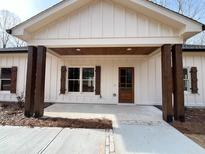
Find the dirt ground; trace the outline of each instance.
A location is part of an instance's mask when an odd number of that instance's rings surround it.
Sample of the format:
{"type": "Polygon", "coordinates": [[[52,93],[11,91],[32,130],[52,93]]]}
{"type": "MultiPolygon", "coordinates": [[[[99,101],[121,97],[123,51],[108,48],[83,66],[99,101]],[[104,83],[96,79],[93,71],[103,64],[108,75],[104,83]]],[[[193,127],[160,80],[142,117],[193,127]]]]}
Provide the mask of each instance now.
{"type": "Polygon", "coordinates": [[[75,128],[85,128],[104,129],[112,129],[112,121],[107,119],[77,119],[57,118],[53,118],[45,117],[37,119],[38,118],[26,118],[24,115],[23,109],[20,109],[17,105],[13,104],[0,104],[0,125],[22,126],[37,127],[61,127],[66,128],[64,127],[75,128]]]}
{"type": "Polygon", "coordinates": [[[176,121],[173,122],[173,126],[181,132],[200,145],[204,148],[205,148],[205,108],[187,108],[185,113],[186,117],[185,123],[183,123],[176,121]]]}

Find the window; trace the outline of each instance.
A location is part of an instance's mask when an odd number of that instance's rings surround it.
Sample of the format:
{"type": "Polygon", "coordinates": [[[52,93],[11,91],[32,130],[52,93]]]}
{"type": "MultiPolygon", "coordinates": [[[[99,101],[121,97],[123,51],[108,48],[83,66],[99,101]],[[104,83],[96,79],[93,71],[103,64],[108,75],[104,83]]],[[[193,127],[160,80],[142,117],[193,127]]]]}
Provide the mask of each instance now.
{"type": "Polygon", "coordinates": [[[83,68],[82,83],[83,81],[82,86],[82,91],[85,92],[94,92],[94,68],[83,68]]]}
{"type": "Polygon", "coordinates": [[[1,68],[0,71],[0,87],[1,89],[0,90],[3,91],[10,91],[11,87],[11,68],[1,68]]]}
{"type": "Polygon", "coordinates": [[[184,68],[183,71],[184,87],[184,91],[190,91],[191,82],[190,77],[190,69],[188,68],[184,68]]]}
{"type": "Polygon", "coordinates": [[[71,92],[94,92],[94,68],[68,68],[68,91],[71,92]]]}
{"type": "Polygon", "coordinates": [[[68,86],[69,92],[79,92],[80,90],[80,68],[69,68],[68,75],[68,86]]]}

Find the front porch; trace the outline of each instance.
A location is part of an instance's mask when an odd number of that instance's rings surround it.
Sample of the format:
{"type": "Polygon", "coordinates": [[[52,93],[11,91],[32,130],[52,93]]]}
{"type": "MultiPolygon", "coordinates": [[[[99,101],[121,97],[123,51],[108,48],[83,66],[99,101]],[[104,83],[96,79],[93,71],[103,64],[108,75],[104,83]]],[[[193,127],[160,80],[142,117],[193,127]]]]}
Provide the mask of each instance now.
{"type": "Polygon", "coordinates": [[[128,123],[132,124],[136,123],[141,124],[149,123],[151,124],[155,124],[163,122],[162,116],[162,112],[160,110],[153,106],[132,105],[100,105],[96,103],[97,104],[63,104],[57,103],[55,104],[50,106],[46,108],[45,107],[44,116],[53,117],[73,118],[73,119],[77,118],[77,119],[81,118],[86,119],[92,119],[97,118],[102,119],[104,118],[109,119],[113,121],[113,128],[117,128],[121,127],[118,125],[123,124],[128,124],[128,123]]]}
{"type": "MultiPolygon", "coordinates": [[[[121,63],[108,65],[105,57],[101,60],[104,60],[104,65],[102,71],[108,76],[107,81],[110,79],[109,73],[116,74],[117,69],[123,65],[123,67],[133,67],[126,72],[130,73],[132,69],[144,71],[145,76],[141,76],[140,71],[135,75],[140,75],[130,83],[120,85],[129,85],[126,87],[133,87],[132,91],[128,93],[124,91],[123,95],[120,94],[118,88],[120,84],[116,76],[110,77],[116,78],[113,87],[116,89],[110,93],[110,86],[109,82],[100,83],[100,78],[104,79],[105,75],[101,76],[101,70],[98,59],[92,64],[96,69],[96,86],[88,90],[93,91],[95,87],[95,94],[101,97],[101,93],[106,92],[117,98],[124,96],[127,98],[122,98],[123,102],[131,102],[138,103],[143,102],[138,98],[143,95],[152,97],[152,102],[160,102],[163,106],[163,119],[169,122],[173,121],[173,115],[176,120],[184,121],[184,103],[183,80],[182,57],[182,44],[188,39],[204,29],[204,25],[189,18],[182,16],[148,1],[128,1],[120,0],[108,1],[104,0],[84,1],[78,0],[76,1],[63,1],[56,5],[30,19],[8,30],[9,33],[28,42],[29,48],[26,95],[26,100],[25,115],[38,117],[43,116],[43,104],[45,100],[45,89],[46,59],[46,50],[61,58],[55,66],[51,65],[50,77],[55,76],[54,71],[58,74],[63,74],[48,88],[55,99],[60,93],[61,100],[65,98],[71,102],[71,97],[62,96],[67,90],[66,83],[68,66],[66,64],[72,65],[71,61],[76,64],[70,57],[67,61],[61,56],[92,55],[113,55],[112,61],[116,61],[115,56],[121,55],[122,59],[128,54],[130,57],[139,56],[138,59],[143,60],[144,55],[148,59],[158,47],[161,58],[154,63],[151,59],[149,64],[139,68],[139,63],[133,62],[137,60],[124,59],[121,63]],[[160,100],[157,100],[151,93],[156,91],[161,92],[159,95],[160,100]],[[149,78],[161,82],[162,86],[153,82],[147,82],[149,78]],[[147,69],[148,66],[160,65],[158,69],[147,69]],[[116,69],[106,72],[103,69],[106,67],[111,68],[111,66],[116,69]],[[152,76],[153,72],[159,71],[158,76],[152,76]],[[101,86],[108,87],[102,91],[101,86]],[[147,83],[147,89],[142,90],[147,83]],[[140,78],[139,82],[135,82],[137,78],[140,78]],[[126,65],[131,62],[130,66],[126,65]],[[137,85],[141,83],[141,87],[137,85]],[[57,89],[57,92],[52,91],[57,89]]],[[[83,79],[78,83],[79,74],[78,79],[73,79],[78,87],[74,87],[75,91],[82,92],[83,79]]],[[[79,62],[84,61],[83,57],[79,62]]],[[[78,67],[77,70],[84,69],[78,67]]],[[[151,104],[148,99],[147,104],[151,104]]],[[[83,98],[88,98],[88,95],[83,98]]]]}
{"type": "Polygon", "coordinates": [[[44,101],[49,102],[74,103],[84,103],[115,104],[127,103],[139,105],[163,105],[163,119],[169,122],[173,121],[173,116],[175,116],[175,120],[184,120],[184,105],[183,82],[182,55],[182,45],[164,45],[161,47],[124,47],[78,48],[52,48],[41,46],[36,47],[32,46],[29,47],[27,80],[26,97],[25,115],[38,117],[43,116],[43,105],[44,101]],[[84,68],[88,68],[92,75],[89,83],[90,87],[87,84],[84,89],[84,80],[83,76],[84,68]],[[79,75],[76,79],[69,79],[68,74],[69,68],[76,68],[71,70],[77,70],[79,75]],[[128,76],[125,81],[120,75],[120,68],[127,68],[128,76]],[[70,87],[70,80],[80,82],[74,87],[70,87]],[[122,88],[126,88],[126,92],[122,92],[122,88]],[[172,96],[174,94],[174,98],[172,101],[172,96]],[[131,92],[127,92],[128,88],[131,92]]]}

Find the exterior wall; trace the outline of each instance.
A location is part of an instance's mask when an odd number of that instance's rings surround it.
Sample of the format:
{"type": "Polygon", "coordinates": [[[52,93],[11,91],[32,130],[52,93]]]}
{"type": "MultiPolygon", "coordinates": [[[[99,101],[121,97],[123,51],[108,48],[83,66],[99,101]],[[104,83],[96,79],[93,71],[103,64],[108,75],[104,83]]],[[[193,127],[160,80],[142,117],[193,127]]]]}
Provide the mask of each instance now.
{"type": "Polygon", "coordinates": [[[111,1],[105,0],[95,0],[83,7],[69,14],[50,24],[44,28],[39,31],[35,33],[34,39],[45,39],[80,38],[104,38],[111,37],[111,38],[115,37],[119,38],[140,37],[165,37],[169,36],[170,37],[179,36],[179,31],[171,27],[135,11],[115,3],[111,1]]]}
{"type": "MultiPolygon", "coordinates": [[[[69,56],[62,58],[58,58],[52,55],[47,56],[46,81],[46,101],[59,102],[68,103],[66,102],[87,103],[95,103],[118,104],[118,68],[123,66],[128,67],[135,67],[135,104],[152,105],[161,105],[161,92],[161,56],[160,52],[156,52],[158,53],[147,56],[69,56]],[[82,93],[76,94],[68,93],[65,95],[60,95],[60,70],[62,65],[71,66],[92,66],[101,65],[102,72],[101,87],[102,94],[102,98],[100,98],[94,94],[82,93]],[[115,92],[117,95],[115,98],[113,95],[115,92]]],[[[192,94],[188,92],[185,92],[185,106],[205,106],[205,81],[202,80],[205,78],[205,53],[195,53],[183,53],[183,59],[184,67],[191,67],[195,66],[198,70],[198,82],[199,94],[192,94]]]]}
{"type": "MultiPolygon", "coordinates": [[[[114,104],[118,104],[118,67],[135,67],[135,104],[151,105],[154,104],[161,104],[161,57],[160,52],[155,52],[157,53],[147,56],[76,56],[58,57],[50,53],[47,53],[46,67],[45,100],[47,102],[77,103],[91,103],[114,104]],[[60,95],[60,70],[62,65],[71,66],[92,66],[101,65],[102,72],[101,84],[101,88],[102,98],[101,98],[93,93],[67,93],[64,95],[60,95]],[[115,92],[117,95],[115,98],[113,95],[115,92]]],[[[191,67],[195,66],[198,70],[198,82],[199,94],[192,94],[185,91],[185,105],[190,106],[205,106],[205,83],[203,80],[205,77],[205,53],[195,53],[183,53],[184,61],[184,67],[191,67]]],[[[0,67],[9,67],[16,66],[18,67],[17,80],[17,92],[18,96],[21,92],[25,92],[26,79],[27,61],[27,54],[0,54],[0,67]]],[[[0,101],[16,101],[16,95],[9,92],[0,91],[0,101]]]]}
{"type": "Polygon", "coordinates": [[[204,82],[205,76],[205,53],[203,52],[199,52],[195,53],[192,52],[188,53],[183,53],[183,59],[184,67],[197,67],[198,73],[197,71],[198,81],[198,94],[192,94],[188,92],[185,93],[185,104],[191,106],[205,106],[205,80],[204,82]]]}
{"type": "Polygon", "coordinates": [[[0,54],[0,67],[8,67],[17,66],[17,95],[15,94],[10,94],[10,92],[8,91],[0,91],[0,101],[16,101],[16,96],[19,95],[20,95],[25,92],[26,82],[27,63],[27,54],[0,54]]]}
{"type": "Polygon", "coordinates": [[[148,104],[146,105],[155,104],[161,104],[161,76],[160,72],[161,66],[160,54],[156,54],[151,56],[69,56],[61,58],[49,54],[47,57],[46,74],[46,88],[45,100],[49,102],[78,103],[95,103],[114,104],[118,104],[118,67],[135,67],[135,104],[148,104]],[[101,68],[101,91],[102,99],[100,96],[96,96],[95,93],[67,93],[64,95],[60,95],[60,70],[63,65],[70,67],[77,66],[75,67],[87,66],[94,67],[100,64],[101,68]],[[117,96],[113,96],[113,94],[117,94],[117,96]],[[155,89],[158,88],[158,90],[155,89]]]}

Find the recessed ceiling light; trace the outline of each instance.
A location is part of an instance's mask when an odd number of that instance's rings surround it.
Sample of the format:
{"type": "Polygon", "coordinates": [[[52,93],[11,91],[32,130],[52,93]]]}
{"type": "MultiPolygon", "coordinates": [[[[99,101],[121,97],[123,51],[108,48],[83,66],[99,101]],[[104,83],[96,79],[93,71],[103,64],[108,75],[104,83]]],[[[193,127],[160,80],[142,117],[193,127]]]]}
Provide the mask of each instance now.
{"type": "Polygon", "coordinates": [[[132,48],[128,48],[125,50],[130,51],[132,50],[132,48]]]}
{"type": "Polygon", "coordinates": [[[76,51],[81,51],[81,49],[79,48],[77,48],[76,51]]]}

